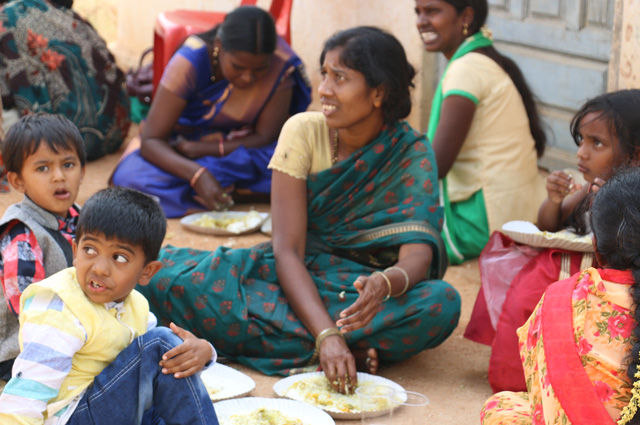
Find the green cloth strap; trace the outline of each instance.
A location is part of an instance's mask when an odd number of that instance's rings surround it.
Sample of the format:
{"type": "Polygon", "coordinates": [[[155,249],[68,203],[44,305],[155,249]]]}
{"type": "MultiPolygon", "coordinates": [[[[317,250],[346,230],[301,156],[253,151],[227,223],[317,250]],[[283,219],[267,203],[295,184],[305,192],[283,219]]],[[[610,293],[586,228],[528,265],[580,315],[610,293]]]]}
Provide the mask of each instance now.
{"type": "Polygon", "coordinates": [[[466,98],[470,100],[475,104],[477,105],[479,102],[478,98],[472,94],[464,91],[462,90],[451,90],[444,94],[444,98],[454,95],[460,96],[466,98]]]}
{"type": "MultiPolygon", "coordinates": [[[[467,38],[458,48],[450,60],[440,80],[433,98],[427,134],[428,139],[432,144],[439,123],[442,105],[444,98],[442,86],[444,78],[449,67],[453,61],[476,49],[493,45],[493,41],[483,35],[482,30],[467,38]]],[[[443,189],[441,192],[445,215],[445,222],[448,221],[450,225],[456,223],[453,210],[448,197],[446,182],[446,178],[442,179],[443,189]]],[[[460,264],[465,258],[471,258],[459,252],[454,253],[451,249],[451,239],[447,240],[446,230],[442,232],[446,244],[450,262],[453,264],[460,264]]],[[[484,213],[485,219],[483,223],[487,223],[486,216],[486,210],[484,204],[484,199],[481,192],[479,192],[482,203],[482,212],[484,213]]],[[[475,199],[470,201],[472,205],[479,205],[478,198],[474,195],[475,199]]],[[[479,242],[475,235],[471,235],[470,239],[479,242]]],[[[462,95],[466,92],[458,91],[455,94],[462,95]]],[[[456,225],[449,227],[449,230],[458,226],[456,225]]],[[[454,245],[459,248],[458,243],[454,242],[454,245]]],[[[451,90],[447,95],[454,94],[451,90]]],[[[470,212],[472,208],[469,208],[466,212],[470,212]]],[[[488,236],[488,226],[486,232],[488,236]]]]}
{"type": "Polygon", "coordinates": [[[442,83],[448,69],[452,62],[470,52],[479,48],[486,47],[493,45],[493,41],[483,35],[481,31],[479,31],[466,39],[458,48],[447,65],[438,85],[432,102],[432,106],[427,133],[428,139],[432,142],[439,122],[441,111],[442,103],[444,99],[442,88],[442,83]]]}

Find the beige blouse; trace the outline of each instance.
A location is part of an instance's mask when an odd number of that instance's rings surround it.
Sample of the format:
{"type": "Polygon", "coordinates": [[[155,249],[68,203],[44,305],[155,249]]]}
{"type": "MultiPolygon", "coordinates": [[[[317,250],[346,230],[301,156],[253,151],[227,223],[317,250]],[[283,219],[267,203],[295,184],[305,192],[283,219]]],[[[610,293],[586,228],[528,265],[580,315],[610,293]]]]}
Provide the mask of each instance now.
{"type": "Polygon", "coordinates": [[[306,180],[308,175],[322,171],[331,167],[331,146],[329,129],[321,112],[302,112],[291,117],[284,125],[281,131],[277,146],[270,162],[268,168],[285,173],[293,177],[306,180]]]}
{"type": "Polygon", "coordinates": [[[475,114],[467,137],[447,177],[448,195],[451,202],[464,201],[478,191],[483,190],[490,230],[497,230],[506,222],[513,220],[537,221],[537,210],[546,196],[544,178],[538,173],[535,143],[530,132],[528,117],[520,95],[508,74],[494,61],[483,54],[471,52],[452,62],[443,80],[443,96],[460,94],[477,103],[475,114]]]}

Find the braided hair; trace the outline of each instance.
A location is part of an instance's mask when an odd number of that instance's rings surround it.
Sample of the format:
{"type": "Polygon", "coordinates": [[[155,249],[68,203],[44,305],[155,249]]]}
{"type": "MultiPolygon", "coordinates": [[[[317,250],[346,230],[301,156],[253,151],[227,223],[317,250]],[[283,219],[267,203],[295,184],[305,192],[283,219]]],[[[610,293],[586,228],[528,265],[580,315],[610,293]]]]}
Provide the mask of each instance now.
{"type": "MultiPolygon", "coordinates": [[[[619,172],[598,191],[592,204],[590,220],[595,239],[596,249],[599,261],[605,263],[607,268],[631,271],[635,282],[632,286],[631,292],[635,313],[636,326],[634,330],[634,341],[631,352],[631,357],[627,372],[632,382],[639,381],[635,376],[640,369],[640,307],[640,250],[640,202],[634,202],[637,198],[637,189],[640,185],[640,168],[632,167],[619,172]]],[[[632,407],[623,411],[623,416],[633,415],[626,424],[640,425],[640,415],[635,414],[635,409],[632,407]]],[[[636,409],[640,400],[635,400],[636,409]]],[[[631,405],[636,397],[635,393],[631,405]]]]}
{"type": "MultiPolygon", "coordinates": [[[[547,138],[542,120],[539,114],[535,101],[535,97],[517,64],[511,59],[503,55],[493,46],[477,49],[497,63],[509,76],[514,84],[522,99],[529,121],[530,132],[535,142],[535,148],[539,159],[543,155],[547,142],[547,138]]],[[[468,7],[472,8],[475,15],[468,29],[470,35],[478,32],[484,26],[488,16],[489,8],[487,0],[444,0],[455,8],[459,15],[468,7]]]]}

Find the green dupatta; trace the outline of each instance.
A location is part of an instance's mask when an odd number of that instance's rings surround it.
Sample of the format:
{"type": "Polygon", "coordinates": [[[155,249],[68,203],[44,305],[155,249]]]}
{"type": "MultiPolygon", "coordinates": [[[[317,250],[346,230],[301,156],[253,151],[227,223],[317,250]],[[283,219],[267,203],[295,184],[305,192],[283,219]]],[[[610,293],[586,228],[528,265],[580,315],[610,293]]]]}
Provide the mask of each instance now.
{"type": "MultiPolygon", "coordinates": [[[[492,39],[484,35],[483,31],[481,30],[466,39],[458,48],[447,65],[438,85],[433,99],[427,134],[428,139],[432,143],[434,139],[440,118],[442,105],[445,97],[442,87],[444,78],[451,63],[457,59],[479,48],[491,46],[494,45],[492,39]]],[[[455,222],[448,194],[446,177],[441,180],[441,198],[444,209],[445,221],[443,227],[444,238],[448,240],[447,249],[451,263],[458,264],[465,260],[464,256],[457,249],[454,243],[447,235],[448,232],[447,223],[455,222]]]]}

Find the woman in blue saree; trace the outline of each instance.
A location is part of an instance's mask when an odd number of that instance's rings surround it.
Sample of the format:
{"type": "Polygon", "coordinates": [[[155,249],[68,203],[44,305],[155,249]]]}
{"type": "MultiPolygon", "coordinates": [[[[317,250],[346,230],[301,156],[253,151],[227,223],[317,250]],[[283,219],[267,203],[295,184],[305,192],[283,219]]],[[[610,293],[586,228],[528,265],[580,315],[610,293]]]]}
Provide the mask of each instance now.
{"type": "Polygon", "coordinates": [[[164,266],[148,286],[138,288],[150,301],[152,311],[164,322],[172,321],[213,342],[219,353],[268,374],[289,374],[305,370],[316,370],[319,364],[338,391],[356,383],[356,369],[375,373],[381,361],[397,362],[443,342],[457,325],[461,302],[457,290],[441,280],[448,260],[439,235],[443,214],[438,202],[437,173],[433,151],[425,137],[400,120],[409,114],[411,107],[409,90],[414,73],[399,42],[391,35],[373,27],[360,27],[337,33],[326,42],[321,58],[323,79],[319,88],[323,111],[297,114],[286,122],[270,165],[273,170],[272,204],[273,242],[246,249],[219,248],[213,252],[167,247],[159,254],[164,266]]]}
{"type": "Polygon", "coordinates": [[[172,58],[165,70],[139,138],[132,140],[111,178],[113,184],[133,188],[158,197],[167,217],[178,217],[195,210],[224,208],[232,203],[229,193],[236,189],[265,194],[270,192],[271,172],[267,167],[274,150],[281,127],[289,116],[306,109],[310,101],[310,86],[301,61],[288,45],[276,35],[275,26],[269,13],[258,7],[239,7],[227,15],[223,23],[206,33],[189,37],[172,58]]]}

